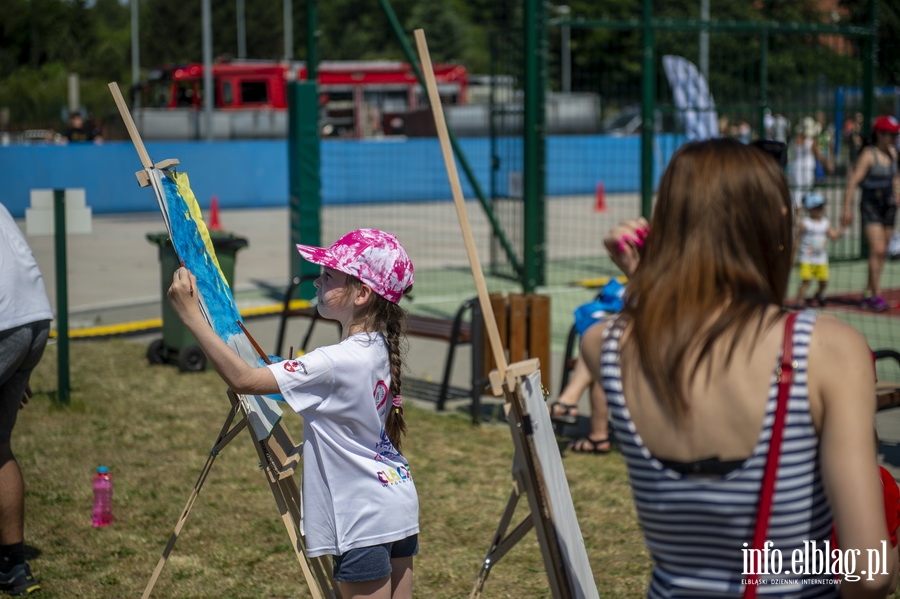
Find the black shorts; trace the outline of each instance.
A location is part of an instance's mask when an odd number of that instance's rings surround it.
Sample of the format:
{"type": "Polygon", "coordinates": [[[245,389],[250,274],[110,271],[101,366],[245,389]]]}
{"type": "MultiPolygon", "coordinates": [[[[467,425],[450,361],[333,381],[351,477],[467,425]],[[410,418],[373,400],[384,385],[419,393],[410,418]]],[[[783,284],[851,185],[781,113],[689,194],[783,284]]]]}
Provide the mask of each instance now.
{"type": "Polygon", "coordinates": [[[373,546],[352,549],[341,555],[333,557],[333,569],[334,579],[339,582],[364,582],[381,579],[392,574],[391,559],[412,557],[418,554],[418,535],[413,535],[399,541],[373,546]]]}
{"type": "Polygon", "coordinates": [[[883,188],[881,189],[863,189],[860,207],[861,218],[863,228],[871,224],[879,224],[893,229],[896,215],[897,207],[892,194],[890,188],[883,188]]]}

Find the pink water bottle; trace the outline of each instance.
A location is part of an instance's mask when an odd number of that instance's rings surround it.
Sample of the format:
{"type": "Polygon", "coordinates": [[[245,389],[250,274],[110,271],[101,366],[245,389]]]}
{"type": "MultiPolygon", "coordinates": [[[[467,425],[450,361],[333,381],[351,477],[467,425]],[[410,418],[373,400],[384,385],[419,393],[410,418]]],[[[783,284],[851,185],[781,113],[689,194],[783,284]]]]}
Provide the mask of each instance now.
{"type": "Polygon", "coordinates": [[[111,524],[113,520],[112,509],[112,480],[107,466],[100,466],[93,478],[93,487],[94,499],[92,517],[92,523],[94,527],[102,527],[111,524]]]}

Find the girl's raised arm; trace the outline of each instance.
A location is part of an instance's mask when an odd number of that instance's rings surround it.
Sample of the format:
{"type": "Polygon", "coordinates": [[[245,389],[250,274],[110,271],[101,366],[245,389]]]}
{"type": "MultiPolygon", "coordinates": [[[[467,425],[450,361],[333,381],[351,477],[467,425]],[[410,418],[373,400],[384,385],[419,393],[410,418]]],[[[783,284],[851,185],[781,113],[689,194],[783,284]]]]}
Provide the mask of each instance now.
{"type": "Polygon", "coordinates": [[[202,315],[198,300],[193,292],[197,287],[196,277],[185,267],[175,271],[172,284],[167,294],[175,312],[194,336],[206,356],[217,372],[233,391],[239,394],[263,395],[280,393],[277,381],[268,368],[255,368],[250,366],[229,347],[216,333],[202,315]]]}

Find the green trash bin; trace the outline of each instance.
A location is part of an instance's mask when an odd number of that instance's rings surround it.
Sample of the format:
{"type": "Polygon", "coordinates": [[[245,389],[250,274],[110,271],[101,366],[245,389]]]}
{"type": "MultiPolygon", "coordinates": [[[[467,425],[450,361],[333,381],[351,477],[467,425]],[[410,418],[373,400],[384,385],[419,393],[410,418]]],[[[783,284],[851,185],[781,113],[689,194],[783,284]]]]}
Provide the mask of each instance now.
{"type": "MultiPolygon", "coordinates": [[[[167,297],[167,291],[171,284],[174,273],[181,265],[167,232],[146,234],[148,241],[158,246],[160,264],[162,301],[162,339],[155,340],[148,346],[147,358],[151,364],[176,364],[181,371],[201,371],[207,366],[206,357],[198,345],[196,340],[174,311],[167,297]]],[[[247,247],[249,241],[233,234],[210,230],[209,234],[221,269],[230,287],[233,283],[236,254],[239,249],[247,247]]]]}

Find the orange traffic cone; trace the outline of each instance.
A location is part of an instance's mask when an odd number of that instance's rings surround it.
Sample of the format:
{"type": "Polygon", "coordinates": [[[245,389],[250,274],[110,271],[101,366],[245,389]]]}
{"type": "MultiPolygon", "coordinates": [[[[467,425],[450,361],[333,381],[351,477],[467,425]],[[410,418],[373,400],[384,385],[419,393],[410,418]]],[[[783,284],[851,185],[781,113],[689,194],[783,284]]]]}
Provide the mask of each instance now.
{"type": "Polygon", "coordinates": [[[605,191],[603,181],[597,183],[596,188],[596,193],[595,212],[606,212],[605,195],[605,191]]]}
{"type": "Polygon", "coordinates": [[[214,231],[222,231],[222,229],[219,217],[219,204],[217,196],[212,196],[210,206],[210,215],[209,230],[214,231]]]}

